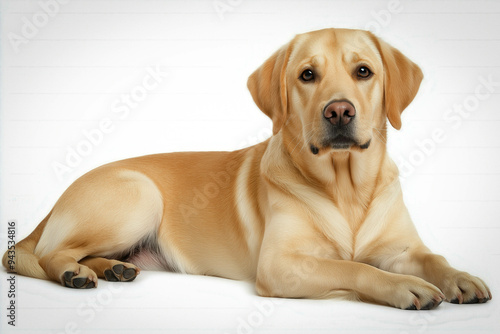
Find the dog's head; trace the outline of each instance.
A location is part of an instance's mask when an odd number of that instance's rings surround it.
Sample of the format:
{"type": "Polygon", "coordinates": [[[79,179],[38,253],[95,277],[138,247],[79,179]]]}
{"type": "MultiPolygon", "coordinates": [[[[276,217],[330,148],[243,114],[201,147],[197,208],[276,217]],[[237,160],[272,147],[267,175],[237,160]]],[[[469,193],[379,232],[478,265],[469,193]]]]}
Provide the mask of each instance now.
{"type": "Polygon", "coordinates": [[[367,31],[340,29],[326,29],[298,35],[275,53],[249,77],[248,86],[256,105],[272,119],[274,135],[284,128],[292,133],[316,154],[320,151],[356,149],[365,149],[369,147],[373,132],[385,127],[386,117],[395,129],[401,128],[401,113],[410,103],[416,95],[423,76],[419,67],[397,50],[367,31]]]}

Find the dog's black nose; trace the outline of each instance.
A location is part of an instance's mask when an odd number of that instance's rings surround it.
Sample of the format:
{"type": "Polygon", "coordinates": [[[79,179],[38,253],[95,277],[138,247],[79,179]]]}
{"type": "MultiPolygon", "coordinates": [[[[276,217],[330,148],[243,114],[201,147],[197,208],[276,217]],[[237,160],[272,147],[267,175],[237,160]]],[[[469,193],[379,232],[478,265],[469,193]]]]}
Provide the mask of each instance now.
{"type": "Polygon", "coordinates": [[[323,113],[325,118],[329,120],[332,124],[341,126],[346,125],[355,117],[356,113],[355,107],[348,101],[333,101],[327,105],[324,109],[323,113]]]}

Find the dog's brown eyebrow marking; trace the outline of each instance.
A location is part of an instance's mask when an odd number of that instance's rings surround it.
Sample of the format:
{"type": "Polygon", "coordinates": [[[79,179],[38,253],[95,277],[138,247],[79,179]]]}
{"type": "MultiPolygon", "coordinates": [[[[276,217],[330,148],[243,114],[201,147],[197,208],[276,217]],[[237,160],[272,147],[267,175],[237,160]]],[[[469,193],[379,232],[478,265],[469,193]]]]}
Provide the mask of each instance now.
{"type": "Polygon", "coordinates": [[[315,55],[308,57],[301,62],[301,64],[300,68],[303,69],[309,66],[315,67],[316,68],[321,66],[325,64],[326,63],[326,59],[324,59],[324,57],[318,55],[315,55]]]}
{"type": "Polygon", "coordinates": [[[327,61],[324,59],[325,58],[318,55],[315,55],[311,57],[310,62],[314,67],[317,67],[323,65],[327,61]]]}
{"type": "MultiPolygon", "coordinates": [[[[348,59],[352,62],[359,62],[360,58],[361,59],[360,55],[356,52],[351,52],[350,55],[351,55],[351,59],[348,59]]],[[[349,53],[346,53],[346,55],[349,55],[349,53]]]]}
{"type": "Polygon", "coordinates": [[[370,64],[372,62],[366,57],[360,56],[360,54],[354,51],[349,51],[351,52],[345,52],[342,57],[342,60],[346,63],[352,64],[361,63],[366,63],[370,64]]]}

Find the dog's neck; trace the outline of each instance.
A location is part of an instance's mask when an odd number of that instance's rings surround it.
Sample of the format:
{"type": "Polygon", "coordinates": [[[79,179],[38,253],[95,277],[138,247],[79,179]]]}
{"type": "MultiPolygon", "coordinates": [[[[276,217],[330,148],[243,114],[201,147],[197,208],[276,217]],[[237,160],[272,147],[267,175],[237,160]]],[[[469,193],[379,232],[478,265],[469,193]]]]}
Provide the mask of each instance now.
{"type": "Polygon", "coordinates": [[[289,180],[311,186],[328,197],[339,207],[349,201],[349,206],[358,206],[362,208],[367,208],[379,184],[389,177],[397,177],[397,170],[386,154],[386,125],[375,131],[370,146],[366,149],[355,148],[343,151],[323,150],[318,154],[313,154],[306,143],[297,144],[297,136],[292,137],[292,133],[284,129],[272,137],[262,163],[263,172],[267,179],[284,190],[289,191],[289,180]],[[389,176],[385,169],[391,171],[389,176]]]}

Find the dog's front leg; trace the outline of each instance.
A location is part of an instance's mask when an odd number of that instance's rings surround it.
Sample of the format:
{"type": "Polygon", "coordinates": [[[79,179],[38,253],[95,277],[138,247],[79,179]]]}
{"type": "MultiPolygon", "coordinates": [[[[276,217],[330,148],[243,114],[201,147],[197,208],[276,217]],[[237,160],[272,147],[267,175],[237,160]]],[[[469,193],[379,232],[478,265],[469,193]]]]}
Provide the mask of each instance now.
{"type": "Polygon", "coordinates": [[[256,287],[259,294],[265,296],[296,298],[320,298],[350,295],[366,301],[389,305],[404,309],[431,309],[440,304],[445,297],[438,288],[418,277],[390,273],[366,264],[345,260],[335,259],[335,247],[317,232],[310,228],[311,224],[306,224],[293,217],[280,216],[267,224],[259,259],[256,287]]]}
{"type": "Polygon", "coordinates": [[[460,271],[450,266],[446,259],[442,256],[434,254],[425,246],[407,247],[403,254],[398,254],[394,256],[392,261],[387,261],[381,268],[392,272],[418,276],[440,288],[446,297],[446,301],[459,304],[466,303],[484,303],[492,298],[491,292],[486,284],[479,278],[471,275],[466,272],[460,271]]]}

